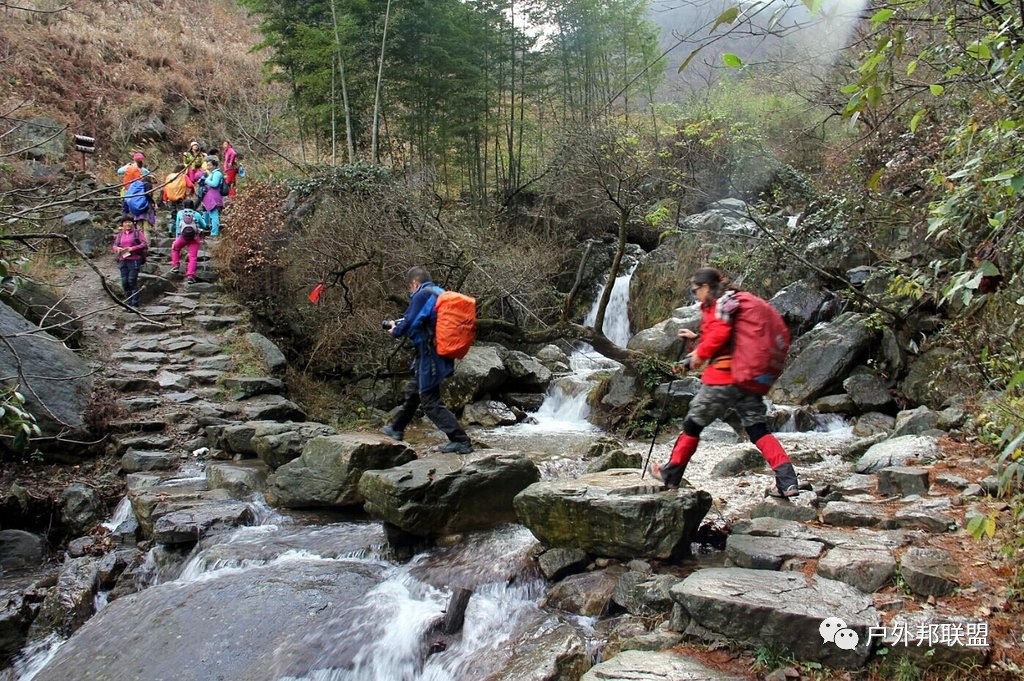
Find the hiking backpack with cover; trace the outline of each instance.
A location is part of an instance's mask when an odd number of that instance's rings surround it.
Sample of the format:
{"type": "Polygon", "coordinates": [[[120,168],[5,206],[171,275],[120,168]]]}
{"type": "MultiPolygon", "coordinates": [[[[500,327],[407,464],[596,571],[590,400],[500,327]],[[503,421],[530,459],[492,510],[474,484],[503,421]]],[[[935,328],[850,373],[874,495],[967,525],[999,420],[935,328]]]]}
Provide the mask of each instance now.
{"type": "Polygon", "coordinates": [[[182,227],[179,235],[185,242],[190,242],[196,239],[198,235],[197,227],[196,227],[194,211],[185,208],[182,212],[182,227]]]}
{"type": "Polygon", "coordinates": [[[722,318],[731,317],[733,329],[731,367],[733,384],[748,392],[765,396],[783,371],[790,346],[790,333],[780,313],[766,301],[750,293],[729,291],[718,300],[716,313],[722,318]]]}
{"type": "Polygon", "coordinates": [[[149,209],[149,199],[146,194],[147,189],[142,179],[138,179],[131,182],[126,191],[124,196],[125,204],[129,211],[134,215],[142,215],[149,209]]]}
{"type": "Polygon", "coordinates": [[[475,338],[477,318],[475,298],[463,294],[434,287],[434,291],[437,297],[433,308],[436,314],[435,335],[436,352],[442,357],[460,360],[466,356],[475,338]]]}

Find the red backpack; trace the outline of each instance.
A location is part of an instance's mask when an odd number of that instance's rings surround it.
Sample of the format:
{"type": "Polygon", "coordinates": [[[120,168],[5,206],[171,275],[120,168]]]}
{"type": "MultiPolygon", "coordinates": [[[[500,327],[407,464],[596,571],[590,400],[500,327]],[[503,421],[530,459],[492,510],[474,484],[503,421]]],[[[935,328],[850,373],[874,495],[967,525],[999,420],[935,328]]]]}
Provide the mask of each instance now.
{"type": "Polygon", "coordinates": [[[767,302],[751,293],[730,291],[719,299],[717,305],[717,314],[728,321],[730,316],[733,329],[731,371],[734,384],[748,392],[759,395],[766,395],[783,370],[790,345],[790,333],[780,313],[767,302]]]}

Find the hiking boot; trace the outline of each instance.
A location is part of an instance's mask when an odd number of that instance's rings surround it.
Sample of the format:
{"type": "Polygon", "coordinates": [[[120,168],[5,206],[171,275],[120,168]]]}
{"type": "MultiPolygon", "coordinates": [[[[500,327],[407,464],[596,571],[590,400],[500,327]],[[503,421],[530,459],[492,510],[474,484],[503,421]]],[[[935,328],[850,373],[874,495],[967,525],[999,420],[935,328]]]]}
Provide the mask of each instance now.
{"type": "Polygon", "coordinates": [[[648,469],[652,477],[662,482],[667,489],[678,489],[683,477],[684,467],[669,463],[661,465],[653,464],[648,469]]]}
{"type": "Polygon", "coordinates": [[[175,266],[177,267],[172,267],[170,271],[171,274],[180,274],[180,266],[175,266]]]}
{"type": "Polygon", "coordinates": [[[404,438],[404,432],[396,429],[389,425],[383,428],[381,432],[386,436],[390,438],[401,442],[404,438]]]}
{"type": "Polygon", "coordinates": [[[781,490],[780,489],[777,483],[766,489],[765,494],[767,496],[783,499],[788,499],[799,496],[800,492],[796,485],[791,485],[781,490]]]}
{"type": "Polygon", "coordinates": [[[441,447],[439,451],[446,453],[468,454],[474,451],[470,442],[465,442],[451,441],[441,447]]]}
{"type": "Polygon", "coordinates": [[[187,277],[186,279],[186,283],[187,285],[191,285],[196,283],[196,279],[193,277],[187,277]]]}

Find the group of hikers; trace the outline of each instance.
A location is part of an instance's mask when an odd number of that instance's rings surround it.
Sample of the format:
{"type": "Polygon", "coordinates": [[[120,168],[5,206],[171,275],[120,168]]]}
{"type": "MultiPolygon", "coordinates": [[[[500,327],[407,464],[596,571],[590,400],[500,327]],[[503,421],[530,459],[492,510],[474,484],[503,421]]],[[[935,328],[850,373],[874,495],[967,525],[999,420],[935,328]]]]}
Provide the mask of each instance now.
{"type": "Polygon", "coordinates": [[[133,308],[138,306],[139,296],[138,275],[148,253],[147,226],[156,227],[158,206],[168,210],[167,234],[174,238],[171,251],[172,273],[180,273],[181,249],[187,249],[186,279],[187,285],[195,282],[201,236],[219,237],[221,228],[221,213],[225,206],[225,199],[235,196],[237,179],[244,176],[240,158],[229,141],[224,139],[221,150],[213,148],[204,151],[197,141],[191,141],[178,164],[157,185],[142,152],[133,152],[132,161],[117,169],[121,182],[121,228],[114,240],[113,249],[118,258],[123,290],[127,304],[133,308]]]}
{"type": "MultiPolygon", "coordinates": [[[[796,472],[784,448],[767,428],[767,410],[763,396],[781,370],[789,344],[789,334],[781,317],[769,304],[753,295],[729,289],[726,277],[716,268],[701,268],[690,278],[690,291],[701,310],[700,334],[682,328],[677,334],[680,342],[696,341],[696,346],[677,366],[686,370],[701,371],[701,387],[691,403],[667,463],[651,465],[650,474],[670,490],[680,487],[686,468],[697,449],[701,431],[715,420],[735,412],[752,443],[756,446],[772,469],[776,482],[765,490],[766,495],[788,500],[800,494],[796,472]],[[772,356],[762,361],[760,355],[772,356]]],[[[443,380],[454,372],[454,361],[440,354],[436,343],[437,303],[443,291],[433,284],[428,270],[417,265],[406,272],[405,281],[411,300],[402,318],[382,324],[384,332],[395,338],[408,337],[417,350],[412,369],[413,376],[406,386],[403,403],[383,430],[385,436],[402,441],[418,409],[450,440],[439,450],[459,454],[472,453],[472,442],[454,414],[443,404],[440,393],[443,380]]]]}

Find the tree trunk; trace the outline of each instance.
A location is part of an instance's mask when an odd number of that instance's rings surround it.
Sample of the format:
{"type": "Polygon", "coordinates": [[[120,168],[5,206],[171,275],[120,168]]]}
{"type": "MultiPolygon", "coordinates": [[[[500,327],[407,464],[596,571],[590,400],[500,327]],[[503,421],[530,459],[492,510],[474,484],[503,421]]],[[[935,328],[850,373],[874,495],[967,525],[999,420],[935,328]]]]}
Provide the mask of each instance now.
{"type": "Polygon", "coordinates": [[[387,1],[379,59],[377,79],[376,83],[372,129],[371,152],[371,159],[373,163],[379,163],[378,142],[379,121],[380,109],[380,101],[384,60],[386,43],[390,12],[391,0],[387,1]]]}
{"type": "Polygon", "coordinates": [[[607,283],[600,299],[594,326],[595,331],[603,336],[603,324],[607,306],[610,299],[615,280],[618,274],[626,244],[626,230],[628,223],[629,213],[626,209],[619,207],[619,230],[617,247],[609,273],[607,283]]]}

